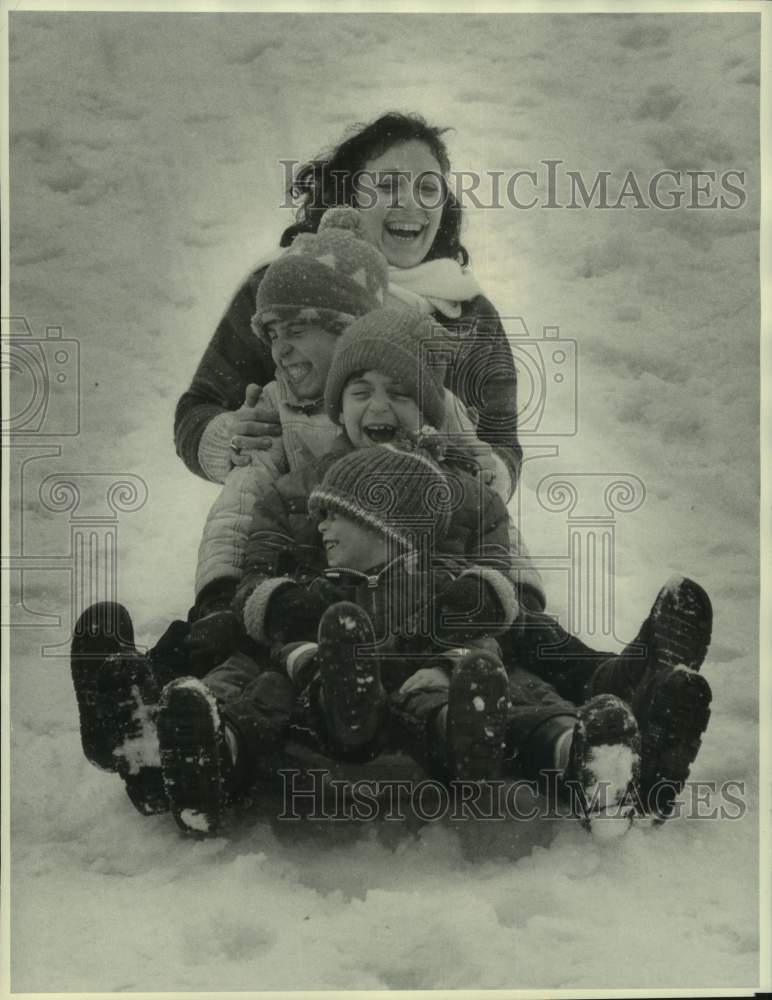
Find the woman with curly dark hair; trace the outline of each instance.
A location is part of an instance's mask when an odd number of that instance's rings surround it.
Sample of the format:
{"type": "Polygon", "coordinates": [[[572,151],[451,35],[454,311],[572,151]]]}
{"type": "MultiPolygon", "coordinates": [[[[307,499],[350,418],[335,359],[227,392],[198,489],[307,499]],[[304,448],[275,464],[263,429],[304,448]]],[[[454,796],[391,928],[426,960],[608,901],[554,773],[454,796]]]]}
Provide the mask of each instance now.
{"type": "MultiPolygon", "coordinates": [[[[282,233],[281,247],[289,247],[298,234],[316,232],[326,208],[350,204],[360,209],[366,236],[388,258],[391,299],[422,309],[450,332],[454,346],[445,384],[477,417],[479,440],[493,449],[496,481],[506,483],[502,493],[511,496],[517,484],[522,454],[517,435],[516,369],[504,330],[495,308],[482,293],[468,266],[470,257],[461,242],[462,210],[447,183],[451,165],[443,135],[448,130],[430,125],[420,115],[391,112],[354,131],[327,154],[315,158],[299,169],[289,191],[298,204],[296,222],[282,233]]],[[[266,267],[255,270],[237,292],[215,332],[188,389],[179,400],[175,417],[175,440],[178,453],[193,472],[211,481],[222,482],[234,466],[249,464],[251,450],[268,448],[281,427],[259,402],[260,389],[274,378],[274,363],[266,346],[254,335],[251,324],[258,289],[266,267]]]]}

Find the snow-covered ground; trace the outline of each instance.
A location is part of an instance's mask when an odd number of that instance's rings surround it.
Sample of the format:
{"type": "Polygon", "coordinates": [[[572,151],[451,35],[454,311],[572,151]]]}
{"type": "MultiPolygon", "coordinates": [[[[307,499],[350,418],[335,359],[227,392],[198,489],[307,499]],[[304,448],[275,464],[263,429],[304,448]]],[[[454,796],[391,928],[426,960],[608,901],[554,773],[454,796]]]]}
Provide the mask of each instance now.
{"type": "MultiPolygon", "coordinates": [[[[14,552],[47,557],[48,565],[25,571],[22,608],[12,638],[12,986],[15,991],[119,991],[479,987],[749,987],[757,982],[758,436],[758,185],[759,21],[757,15],[233,15],[15,14],[10,14],[12,315],[26,317],[37,339],[52,325],[80,344],[81,426],[78,436],[38,439],[61,450],[20,465],[34,453],[15,448],[14,552]],[[97,512],[97,474],[141,476],[149,495],[139,510],[118,516],[119,592],[146,643],[189,606],[198,533],[215,489],[189,475],[173,452],[171,414],[229,297],[250,265],[273,248],[291,213],[282,204],[282,159],[303,159],[336,140],[346,125],[395,107],[456,127],[449,140],[457,170],[543,170],[542,159],[561,159],[566,169],[647,179],[661,169],[745,170],[746,205],[742,209],[469,210],[466,234],[477,276],[503,315],[524,318],[534,339],[549,325],[578,344],[578,434],[528,443],[560,445],[559,455],[527,462],[522,491],[524,528],[536,556],[566,555],[566,514],[542,508],[536,487],[548,473],[637,475],[647,491],[642,507],[616,516],[615,648],[633,635],[661,583],[675,571],[701,579],[715,602],[715,638],[704,671],[714,690],[714,714],[693,778],[745,781],[748,814],[740,821],[676,821],[605,843],[571,825],[477,830],[478,850],[469,852],[457,832],[440,824],[387,844],[376,831],[309,841],[259,818],[228,837],[195,845],[180,838],[168,817],[143,819],[130,806],[117,779],[91,768],[81,756],[67,656],[42,656],[41,646],[65,643],[70,626],[69,513],[40,506],[39,483],[51,474],[87,473],[79,516],[97,512]],[[33,612],[62,618],[26,630],[33,612]]],[[[546,574],[553,611],[566,614],[565,573],[546,574]]],[[[52,406],[72,406],[71,381],[52,389],[52,406]]]]}

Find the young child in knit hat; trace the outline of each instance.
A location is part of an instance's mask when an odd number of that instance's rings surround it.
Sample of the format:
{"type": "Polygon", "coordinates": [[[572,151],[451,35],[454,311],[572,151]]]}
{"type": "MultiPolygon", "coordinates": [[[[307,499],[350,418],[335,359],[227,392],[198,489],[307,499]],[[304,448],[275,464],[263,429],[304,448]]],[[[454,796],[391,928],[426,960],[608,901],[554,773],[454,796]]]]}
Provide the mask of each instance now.
{"type": "Polygon", "coordinates": [[[442,777],[463,780],[493,779],[499,775],[505,742],[509,684],[504,666],[484,638],[505,631],[518,611],[513,583],[501,570],[436,552],[448,534],[458,491],[428,455],[385,444],[349,452],[333,462],[310,495],[307,508],[317,527],[328,567],[321,580],[314,581],[328,606],[319,619],[314,643],[291,643],[277,650],[274,658],[286,682],[282,689],[277,673],[264,673],[246,696],[216,704],[210,695],[219,688],[226,668],[213,671],[202,683],[189,678],[172,682],[165,688],[158,717],[160,755],[172,812],[182,830],[212,832],[220,826],[226,805],[238,795],[236,769],[266,753],[265,726],[245,727],[249,711],[235,707],[259,696],[251,718],[266,714],[265,687],[269,682],[287,710],[292,699],[300,699],[292,710],[291,734],[336,759],[363,761],[371,759],[393,738],[402,750],[406,739],[413,754],[442,777]],[[442,712],[430,731],[425,720],[417,716],[402,733],[391,728],[388,696],[416,671],[444,678],[442,712]],[[192,735],[190,717],[201,721],[192,735]],[[294,697],[287,698],[287,680],[294,697]]]}

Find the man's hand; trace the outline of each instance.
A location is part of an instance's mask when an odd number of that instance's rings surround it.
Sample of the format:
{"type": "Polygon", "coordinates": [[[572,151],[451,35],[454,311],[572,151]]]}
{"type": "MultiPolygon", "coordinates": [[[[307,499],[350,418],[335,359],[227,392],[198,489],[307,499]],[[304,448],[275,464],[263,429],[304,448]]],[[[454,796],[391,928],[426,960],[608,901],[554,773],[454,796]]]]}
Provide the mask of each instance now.
{"type": "Polygon", "coordinates": [[[234,466],[243,466],[251,464],[251,452],[255,450],[268,450],[271,446],[271,437],[281,436],[281,427],[278,414],[269,407],[261,407],[258,402],[263,389],[255,384],[250,384],[247,388],[244,403],[234,414],[231,442],[231,459],[234,466]]]}
{"type": "Polygon", "coordinates": [[[470,435],[460,433],[443,435],[441,439],[446,460],[450,462],[456,462],[472,474],[480,477],[486,485],[491,485],[495,480],[497,473],[497,465],[492,447],[488,444],[470,435]]]}

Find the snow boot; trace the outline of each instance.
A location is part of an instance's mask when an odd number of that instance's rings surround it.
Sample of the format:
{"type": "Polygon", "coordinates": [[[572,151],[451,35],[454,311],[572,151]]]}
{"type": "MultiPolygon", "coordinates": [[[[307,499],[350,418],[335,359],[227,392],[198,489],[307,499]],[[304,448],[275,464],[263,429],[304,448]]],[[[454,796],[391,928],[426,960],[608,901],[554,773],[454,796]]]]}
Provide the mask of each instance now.
{"type": "Polygon", "coordinates": [[[629,789],[638,779],[640,771],[641,739],[635,716],[627,704],[614,695],[599,695],[578,709],[578,716],[571,734],[567,761],[562,778],[561,785],[568,794],[577,813],[583,817],[585,825],[589,828],[595,819],[604,817],[632,819],[633,806],[625,807],[629,789]]]}
{"type": "Polygon", "coordinates": [[[451,780],[462,781],[496,780],[501,776],[506,734],[507,712],[509,705],[508,680],[505,668],[497,656],[484,650],[474,650],[464,655],[453,670],[449,686],[446,732],[448,770],[451,780]]]}
{"type": "Polygon", "coordinates": [[[123,739],[115,737],[111,703],[105,701],[101,673],[105,662],[110,655],[121,653],[136,654],[133,626],[129,613],[122,605],[110,601],[91,605],[82,613],[75,626],[71,647],[71,674],[78,705],[82,748],[87,759],[98,768],[109,771],[116,771],[113,750],[123,739]]]}
{"type": "Polygon", "coordinates": [[[644,642],[648,650],[648,659],[630,699],[641,733],[642,749],[640,799],[647,811],[662,822],[672,814],[676,797],[682,789],[697,754],[710,717],[711,690],[707,680],[697,672],[705,659],[711,638],[712,609],[709,597],[697,582],[675,575],[660,591],[637,641],[644,642]]]}
{"type": "Polygon", "coordinates": [[[222,699],[216,696],[216,679],[210,679],[211,688],[196,677],[175,679],[163,689],[158,718],[158,729],[164,782],[175,821],[184,832],[199,837],[215,834],[222,826],[229,808],[249,797],[255,782],[272,776],[278,766],[296,695],[289,678],[275,671],[266,671],[247,683],[237,696],[223,694],[222,699]]]}
{"type": "Polygon", "coordinates": [[[71,672],[79,711],[82,748],[88,760],[97,767],[120,775],[124,782],[128,796],[136,808],[145,815],[166,811],[167,805],[160,772],[154,722],[158,690],[149,660],[135,649],[132,621],[128,612],[120,603],[104,602],[87,608],[76,622],[71,649],[71,672]]]}
{"type": "Polygon", "coordinates": [[[157,722],[163,780],[173,817],[182,831],[190,835],[201,837],[214,834],[220,828],[228,799],[227,783],[233,760],[217,700],[202,681],[192,677],[175,679],[165,686],[161,696],[157,722]]]}
{"type": "Polygon", "coordinates": [[[384,710],[385,696],[381,683],[379,662],[374,652],[375,638],[372,623],[368,615],[358,606],[349,602],[338,602],[325,611],[319,624],[317,660],[320,678],[322,710],[332,743],[340,754],[348,758],[375,755],[377,740],[384,710]]]}
{"type": "Polygon", "coordinates": [[[711,690],[706,678],[687,666],[665,666],[656,663],[650,667],[633,699],[633,706],[640,728],[642,740],[642,762],[639,792],[642,805],[656,820],[663,822],[673,813],[675,800],[682,790],[701,745],[701,739],[710,719],[711,690]]]}
{"type": "Polygon", "coordinates": [[[652,671],[656,672],[682,664],[692,670],[698,670],[705,658],[710,642],[712,627],[712,607],[708,595],[695,581],[675,575],[660,590],[648,616],[635,639],[620,655],[603,664],[596,670],[591,682],[591,694],[609,693],[616,694],[631,705],[639,688],[650,680],[652,671]]]}

